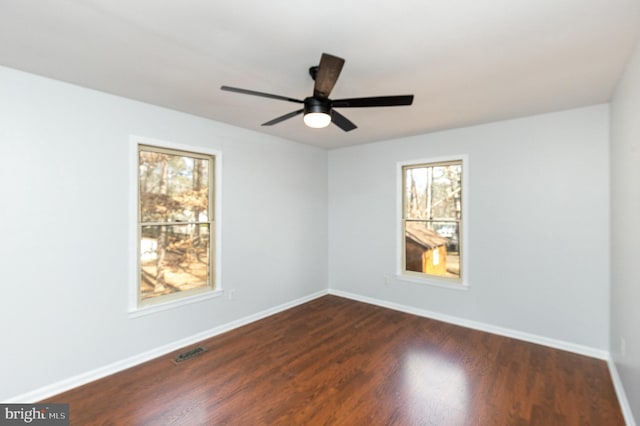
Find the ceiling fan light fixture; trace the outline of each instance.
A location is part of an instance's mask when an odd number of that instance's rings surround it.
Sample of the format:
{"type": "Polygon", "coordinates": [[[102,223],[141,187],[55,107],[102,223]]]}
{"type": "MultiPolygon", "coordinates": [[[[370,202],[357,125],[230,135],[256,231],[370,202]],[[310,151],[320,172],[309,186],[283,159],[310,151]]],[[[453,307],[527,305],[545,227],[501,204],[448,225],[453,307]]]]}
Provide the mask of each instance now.
{"type": "Polygon", "coordinates": [[[304,100],[304,122],[308,127],[315,128],[323,128],[328,126],[332,121],[330,113],[330,104],[328,99],[321,99],[310,97],[304,100]]]}
{"type": "Polygon", "coordinates": [[[323,128],[328,126],[331,122],[331,117],[329,114],[322,112],[312,112],[304,114],[304,122],[308,127],[315,128],[323,128]]]}

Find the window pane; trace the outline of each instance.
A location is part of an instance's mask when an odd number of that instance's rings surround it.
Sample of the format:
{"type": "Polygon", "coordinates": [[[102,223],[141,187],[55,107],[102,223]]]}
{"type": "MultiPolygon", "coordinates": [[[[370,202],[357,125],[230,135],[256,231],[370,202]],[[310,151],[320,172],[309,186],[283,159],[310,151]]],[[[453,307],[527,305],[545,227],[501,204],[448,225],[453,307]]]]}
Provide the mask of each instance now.
{"type": "Polygon", "coordinates": [[[431,172],[431,167],[421,167],[419,168],[409,168],[405,169],[405,210],[407,219],[427,219],[428,209],[427,210],[429,192],[427,190],[429,187],[428,181],[430,180],[431,172]]]}
{"type": "Polygon", "coordinates": [[[139,154],[139,177],[141,222],[209,221],[209,216],[209,178],[210,168],[208,160],[184,155],[177,155],[141,150],[139,154]]]}
{"type": "Polygon", "coordinates": [[[441,166],[433,167],[431,186],[432,214],[432,219],[460,219],[461,205],[460,206],[461,194],[461,165],[449,165],[447,166],[441,166]]]}
{"type": "Polygon", "coordinates": [[[450,161],[408,165],[403,167],[403,192],[404,258],[404,269],[408,271],[460,280],[461,276],[460,246],[462,215],[462,161],[450,161]]]}
{"type": "Polygon", "coordinates": [[[209,240],[209,224],[182,224],[180,225],[146,226],[141,227],[140,253],[141,298],[143,299],[207,286],[210,281],[208,267],[210,255],[209,240]]]}
{"type": "Polygon", "coordinates": [[[459,223],[452,221],[406,221],[405,226],[405,270],[440,276],[456,278],[460,278],[459,233],[459,223]]]}
{"type": "Polygon", "coordinates": [[[454,165],[415,167],[405,168],[405,210],[407,219],[454,219],[459,220],[461,215],[461,193],[462,167],[459,163],[454,165]]]}

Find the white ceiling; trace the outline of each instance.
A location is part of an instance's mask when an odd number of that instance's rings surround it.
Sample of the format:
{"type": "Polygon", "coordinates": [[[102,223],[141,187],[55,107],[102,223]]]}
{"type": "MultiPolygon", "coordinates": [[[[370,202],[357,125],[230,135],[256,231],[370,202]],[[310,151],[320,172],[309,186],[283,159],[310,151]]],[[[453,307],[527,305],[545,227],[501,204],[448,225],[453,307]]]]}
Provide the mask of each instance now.
{"type": "Polygon", "coordinates": [[[158,0],[0,0],[0,64],[107,92],[155,104],[312,145],[333,148],[587,105],[609,101],[640,30],[640,0],[403,0],[388,1],[326,0],[317,3],[297,0],[252,1],[158,0]],[[334,125],[322,130],[306,128],[301,115],[270,128],[259,124],[299,108],[299,104],[220,91],[221,84],[303,99],[312,94],[313,83],[307,69],[318,62],[322,51],[345,58],[346,64],[331,96],[335,98],[405,94],[416,94],[413,106],[340,110],[359,127],[346,134],[334,125]]]}

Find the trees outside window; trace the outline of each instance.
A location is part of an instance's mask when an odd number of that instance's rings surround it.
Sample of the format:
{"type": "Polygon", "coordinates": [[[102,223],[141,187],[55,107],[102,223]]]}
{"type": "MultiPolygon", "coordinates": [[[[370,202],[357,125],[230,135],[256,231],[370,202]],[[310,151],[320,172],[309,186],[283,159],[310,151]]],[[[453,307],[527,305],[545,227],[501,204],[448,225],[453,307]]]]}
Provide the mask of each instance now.
{"type": "Polygon", "coordinates": [[[144,145],[138,145],[138,304],[142,305],[187,296],[214,289],[214,224],[214,180],[215,156],[144,145]]]}

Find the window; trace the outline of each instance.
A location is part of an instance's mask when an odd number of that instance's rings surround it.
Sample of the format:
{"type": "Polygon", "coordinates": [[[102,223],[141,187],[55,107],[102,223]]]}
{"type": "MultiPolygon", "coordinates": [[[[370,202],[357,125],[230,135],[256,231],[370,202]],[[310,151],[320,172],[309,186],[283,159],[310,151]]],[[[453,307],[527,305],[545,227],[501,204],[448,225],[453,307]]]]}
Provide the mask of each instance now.
{"type": "Polygon", "coordinates": [[[443,161],[402,165],[402,234],[401,274],[407,276],[431,278],[452,283],[462,283],[463,273],[462,263],[463,221],[463,160],[457,159],[450,161],[443,161]]]}
{"type": "Polygon", "coordinates": [[[136,143],[137,153],[137,270],[136,308],[213,292],[216,288],[216,250],[215,184],[216,155],[206,154],[152,145],[136,143]]]}

